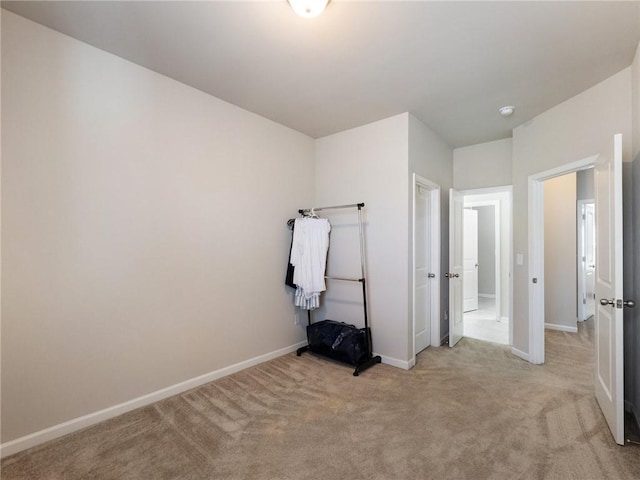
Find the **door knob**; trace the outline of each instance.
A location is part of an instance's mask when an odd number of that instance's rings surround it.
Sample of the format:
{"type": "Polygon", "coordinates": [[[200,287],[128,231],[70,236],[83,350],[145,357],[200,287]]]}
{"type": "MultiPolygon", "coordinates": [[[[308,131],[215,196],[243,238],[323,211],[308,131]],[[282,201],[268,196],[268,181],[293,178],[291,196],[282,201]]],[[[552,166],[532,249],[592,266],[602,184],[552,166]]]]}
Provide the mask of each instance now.
{"type": "Polygon", "coordinates": [[[614,299],[609,299],[601,298],[600,300],[600,304],[604,306],[608,305],[612,305],[612,307],[615,303],[614,299]]]}
{"type": "Polygon", "coordinates": [[[427,277],[430,278],[435,278],[436,275],[433,273],[428,273],[427,277]]]}
{"type": "Polygon", "coordinates": [[[451,274],[447,273],[444,274],[444,275],[446,278],[450,278],[451,274]]]}
{"type": "Polygon", "coordinates": [[[635,306],[635,302],[632,300],[627,300],[622,302],[625,307],[632,308],[635,306]]]}

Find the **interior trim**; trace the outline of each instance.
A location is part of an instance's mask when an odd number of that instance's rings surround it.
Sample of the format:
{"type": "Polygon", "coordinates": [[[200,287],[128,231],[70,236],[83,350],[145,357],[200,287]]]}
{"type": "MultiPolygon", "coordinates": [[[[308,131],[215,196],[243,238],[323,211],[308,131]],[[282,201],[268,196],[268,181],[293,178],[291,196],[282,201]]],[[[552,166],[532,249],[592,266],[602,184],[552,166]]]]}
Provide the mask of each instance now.
{"type": "Polygon", "coordinates": [[[243,361],[196,377],[156,391],[113,406],[73,419],[4,443],[0,445],[0,459],[8,456],[74,432],[136,409],[175,395],[245,369],[295,351],[300,347],[307,344],[306,340],[296,344],[243,361]]]}

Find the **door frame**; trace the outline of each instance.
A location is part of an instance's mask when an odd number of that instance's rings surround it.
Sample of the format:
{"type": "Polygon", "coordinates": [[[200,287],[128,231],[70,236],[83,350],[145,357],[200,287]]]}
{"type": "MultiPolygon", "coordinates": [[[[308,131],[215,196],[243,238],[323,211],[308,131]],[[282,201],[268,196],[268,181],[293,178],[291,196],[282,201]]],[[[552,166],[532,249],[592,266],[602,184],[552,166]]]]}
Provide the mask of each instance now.
{"type": "Polygon", "coordinates": [[[544,303],[545,299],[544,292],[544,181],[553,178],[587,169],[594,166],[598,155],[595,155],[548,170],[528,176],[528,249],[529,253],[528,270],[529,330],[529,361],[534,364],[542,364],[545,360],[544,335],[544,303]]]}
{"type": "Polygon", "coordinates": [[[583,217],[583,210],[586,204],[595,204],[595,199],[579,199],[577,202],[577,228],[578,232],[577,237],[577,248],[578,254],[577,271],[577,289],[578,295],[577,302],[578,322],[581,322],[585,320],[585,305],[582,301],[586,296],[585,273],[586,261],[583,261],[581,253],[584,250],[585,244],[586,221],[583,217]]]}
{"type": "Polygon", "coordinates": [[[416,231],[415,227],[416,221],[416,198],[418,187],[424,188],[430,192],[430,226],[429,230],[431,237],[430,241],[431,249],[430,255],[431,267],[435,276],[432,280],[430,302],[431,323],[430,328],[430,346],[440,346],[440,277],[441,227],[441,198],[441,186],[413,172],[412,179],[412,225],[411,268],[411,280],[410,285],[412,333],[411,343],[412,347],[411,366],[415,365],[416,355],[416,348],[415,337],[416,333],[415,302],[415,274],[416,264],[415,260],[416,242],[416,231]]]}

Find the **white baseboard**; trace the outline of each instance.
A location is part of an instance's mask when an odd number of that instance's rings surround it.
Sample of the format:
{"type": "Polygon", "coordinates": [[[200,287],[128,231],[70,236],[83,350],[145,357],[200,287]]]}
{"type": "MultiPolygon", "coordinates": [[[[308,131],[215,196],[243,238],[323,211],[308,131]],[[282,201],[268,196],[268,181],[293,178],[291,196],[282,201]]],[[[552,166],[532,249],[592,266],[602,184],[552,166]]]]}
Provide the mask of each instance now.
{"type": "Polygon", "coordinates": [[[577,333],[577,327],[573,327],[561,325],[546,323],[545,324],[545,329],[555,330],[573,333],[577,333]]]}
{"type": "Polygon", "coordinates": [[[528,353],[523,352],[513,347],[511,347],[511,353],[516,356],[528,362],[530,362],[530,358],[528,353]]]}
{"type": "Polygon", "coordinates": [[[496,297],[496,295],[494,294],[490,294],[478,293],[478,297],[486,298],[490,298],[495,299],[496,297]]]}
{"type": "Polygon", "coordinates": [[[404,361],[391,357],[383,355],[379,355],[381,356],[382,363],[388,365],[406,370],[408,370],[414,366],[415,360],[408,361],[404,361]]]}
{"type": "Polygon", "coordinates": [[[88,427],[130,411],[178,394],[242,370],[295,351],[300,347],[307,344],[306,340],[297,344],[252,358],[162,389],[125,402],[42,430],[5,443],[0,445],[0,459],[76,431],[88,427]]]}

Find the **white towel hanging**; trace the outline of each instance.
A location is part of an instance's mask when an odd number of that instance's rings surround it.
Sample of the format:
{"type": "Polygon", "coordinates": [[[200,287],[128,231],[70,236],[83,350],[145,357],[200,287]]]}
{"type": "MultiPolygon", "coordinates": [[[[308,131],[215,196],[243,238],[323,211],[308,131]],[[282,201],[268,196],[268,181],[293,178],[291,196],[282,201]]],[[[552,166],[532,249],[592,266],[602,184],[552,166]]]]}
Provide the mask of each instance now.
{"type": "Polygon", "coordinates": [[[295,298],[295,305],[301,308],[311,310],[319,307],[319,301],[320,293],[326,290],[325,277],[327,253],[329,244],[329,233],[331,228],[328,219],[306,217],[296,219],[295,223],[290,263],[295,267],[293,281],[297,286],[295,298]]]}

